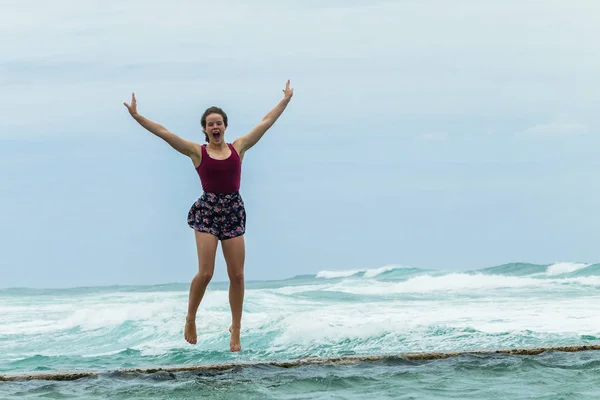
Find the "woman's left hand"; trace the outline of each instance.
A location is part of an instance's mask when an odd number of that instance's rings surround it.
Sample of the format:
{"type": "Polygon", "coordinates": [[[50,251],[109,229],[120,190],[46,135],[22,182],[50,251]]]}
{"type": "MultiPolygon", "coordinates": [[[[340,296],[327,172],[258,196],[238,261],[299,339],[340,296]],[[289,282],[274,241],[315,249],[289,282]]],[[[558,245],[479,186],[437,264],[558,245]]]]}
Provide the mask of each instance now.
{"type": "Polygon", "coordinates": [[[284,93],[284,97],[287,99],[291,99],[291,98],[293,95],[293,88],[290,88],[290,80],[288,80],[285,88],[283,91],[284,93]]]}

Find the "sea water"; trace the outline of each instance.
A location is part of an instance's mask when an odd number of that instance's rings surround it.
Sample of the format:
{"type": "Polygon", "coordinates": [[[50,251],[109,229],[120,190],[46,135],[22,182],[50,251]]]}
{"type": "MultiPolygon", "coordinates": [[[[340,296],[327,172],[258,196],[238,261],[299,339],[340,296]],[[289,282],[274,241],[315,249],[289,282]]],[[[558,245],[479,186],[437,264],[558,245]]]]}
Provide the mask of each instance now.
{"type": "Polygon", "coordinates": [[[0,289],[0,375],[70,371],[100,371],[98,375],[71,381],[40,380],[0,382],[0,398],[181,399],[187,398],[250,399],[600,399],[600,354],[594,350],[574,353],[546,352],[538,355],[466,354],[441,360],[415,361],[399,356],[404,353],[462,351],[600,344],[600,264],[562,263],[547,265],[518,263],[464,272],[453,272],[394,266],[352,271],[326,271],[279,281],[247,282],[242,331],[242,352],[230,353],[228,327],[231,321],[226,283],[212,282],[199,309],[197,322],[198,345],[185,343],[183,336],[189,283],[148,286],[125,286],[60,289],[0,289]],[[290,368],[261,364],[266,361],[293,360],[304,357],[362,356],[382,356],[377,360],[348,364],[302,365],[290,368]],[[230,369],[142,374],[121,371],[125,369],[223,363],[242,364],[230,369]]]}

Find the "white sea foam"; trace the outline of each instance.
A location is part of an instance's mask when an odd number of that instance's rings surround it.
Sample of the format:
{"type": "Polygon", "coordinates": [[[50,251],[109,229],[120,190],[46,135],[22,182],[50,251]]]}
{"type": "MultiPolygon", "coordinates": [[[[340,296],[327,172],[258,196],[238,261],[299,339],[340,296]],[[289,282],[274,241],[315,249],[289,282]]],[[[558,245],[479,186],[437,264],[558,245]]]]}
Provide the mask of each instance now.
{"type": "Polygon", "coordinates": [[[332,286],[330,285],[326,285],[320,284],[322,285],[307,285],[291,286],[287,286],[280,288],[274,290],[275,292],[283,294],[290,295],[310,291],[314,291],[323,290],[332,286]]]}
{"type": "Polygon", "coordinates": [[[336,271],[322,270],[324,271],[320,271],[316,274],[316,278],[332,279],[339,278],[343,278],[353,276],[365,270],[346,270],[336,271]]]}
{"type": "Polygon", "coordinates": [[[563,279],[554,281],[554,282],[559,283],[565,283],[574,284],[572,283],[578,284],[584,286],[600,286],[600,276],[588,276],[586,277],[567,278],[563,279]]]}
{"type": "Polygon", "coordinates": [[[339,270],[335,271],[329,270],[325,270],[321,271],[316,274],[316,278],[328,279],[343,278],[351,277],[360,273],[364,273],[364,278],[373,278],[383,273],[392,271],[396,269],[408,268],[400,265],[386,265],[378,268],[367,269],[339,270]]]}
{"type": "Polygon", "coordinates": [[[349,293],[365,295],[377,295],[419,293],[448,292],[463,292],[509,288],[541,287],[551,285],[552,282],[534,278],[492,275],[455,273],[446,275],[438,276],[423,275],[410,278],[408,280],[399,282],[370,282],[367,284],[356,284],[355,282],[343,281],[324,290],[337,291],[349,293]]]}
{"type": "Polygon", "coordinates": [[[591,264],[578,263],[566,262],[559,262],[561,263],[556,263],[549,266],[546,271],[546,274],[551,276],[554,275],[559,275],[573,272],[586,267],[591,264]]]}
{"type": "Polygon", "coordinates": [[[368,269],[364,271],[364,277],[367,278],[372,278],[377,276],[386,272],[389,272],[399,268],[403,268],[401,266],[393,265],[387,265],[382,267],[373,269],[368,269]]]}
{"type": "Polygon", "coordinates": [[[0,313],[0,317],[4,317],[3,322],[0,326],[0,334],[18,334],[22,333],[35,334],[43,334],[77,328],[81,331],[90,331],[117,326],[127,321],[143,321],[150,320],[164,310],[170,310],[173,306],[173,293],[121,293],[83,296],[67,303],[64,298],[57,298],[58,304],[33,304],[29,307],[19,306],[20,313],[10,312],[10,306],[6,307],[4,312],[0,313]]]}
{"type": "MultiPolygon", "coordinates": [[[[575,337],[582,334],[597,335],[600,331],[600,321],[597,317],[600,307],[596,305],[590,307],[588,300],[581,299],[577,300],[563,299],[553,301],[524,299],[515,302],[508,297],[502,300],[452,301],[396,302],[392,305],[385,302],[328,306],[300,313],[290,313],[280,321],[283,331],[272,344],[275,351],[291,346],[306,348],[355,341],[357,346],[367,347],[375,345],[370,339],[380,340],[390,335],[430,349],[486,346],[496,340],[493,334],[507,334],[514,337],[527,331],[527,336],[561,334],[575,337]],[[435,327],[459,329],[458,338],[453,333],[431,336],[429,331],[435,327]],[[473,331],[465,334],[466,328],[473,331]]],[[[402,351],[405,345],[398,342],[387,341],[379,344],[384,351],[402,351]]]]}

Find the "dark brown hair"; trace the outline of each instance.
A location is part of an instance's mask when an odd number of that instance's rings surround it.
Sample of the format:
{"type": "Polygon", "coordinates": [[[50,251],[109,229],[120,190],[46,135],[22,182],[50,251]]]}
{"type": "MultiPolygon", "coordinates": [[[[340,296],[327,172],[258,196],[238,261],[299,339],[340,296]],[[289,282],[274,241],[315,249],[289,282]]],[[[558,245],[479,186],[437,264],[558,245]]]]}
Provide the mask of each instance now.
{"type": "MultiPolygon", "coordinates": [[[[222,116],[225,127],[229,126],[228,125],[228,118],[225,112],[220,108],[215,106],[211,106],[204,112],[201,118],[201,123],[203,130],[203,132],[206,128],[206,120],[207,116],[214,113],[222,116]]],[[[205,135],[205,139],[207,143],[209,142],[209,138],[205,131],[204,133],[205,135]]]]}

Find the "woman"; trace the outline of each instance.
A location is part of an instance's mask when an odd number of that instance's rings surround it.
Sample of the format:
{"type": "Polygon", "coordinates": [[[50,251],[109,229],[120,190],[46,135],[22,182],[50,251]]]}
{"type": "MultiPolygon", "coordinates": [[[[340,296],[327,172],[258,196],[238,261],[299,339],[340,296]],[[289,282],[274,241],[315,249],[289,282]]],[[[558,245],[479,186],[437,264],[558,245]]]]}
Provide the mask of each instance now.
{"type": "Polygon", "coordinates": [[[231,351],[241,350],[240,337],[242,310],[244,294],[245,230],[246,214],[243,201],[239,193],[242,160],[246,152],[256,144],[281,115],[287,106],[293,95],[289,79],[283,92],[284,96],[277,106],[266,115],[261,122],[248,133],[229,144],[225,141],[228,119],[226,113],[218,107],[209,107],[200,119],[207,144],[201,145],[181,138],[160,125],[145,118],[138,113],[136,99],[133,93],[131,104],[124,103],[132,117],[143,127],[166,142],[177,151],[191,158],[202,184],[203,194],[192,206],[188,214],[188,225],[194,229],[198,256],[199,270],[191,282],[188,309],[184,333],[185,341],[196,345],[197,337],[195,321],[197,310],[207,287],[213,275],[217,245],[220,240],[230,282],[229,289],[229,301],[232,315],[230,347],[231,351]]]}

